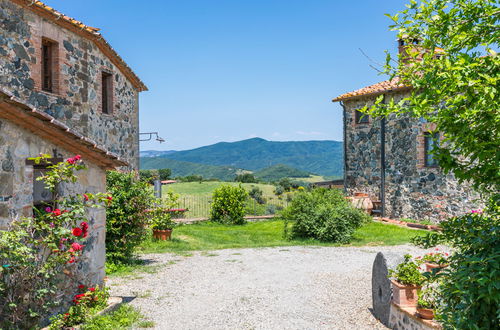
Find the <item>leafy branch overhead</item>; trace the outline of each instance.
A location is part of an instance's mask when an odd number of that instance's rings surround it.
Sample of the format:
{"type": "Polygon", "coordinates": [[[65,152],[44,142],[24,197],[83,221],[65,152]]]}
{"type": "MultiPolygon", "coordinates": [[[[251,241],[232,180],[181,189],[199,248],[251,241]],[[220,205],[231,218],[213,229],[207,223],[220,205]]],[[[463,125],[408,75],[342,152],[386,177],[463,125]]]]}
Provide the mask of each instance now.
{"type": "Polygon", "coordinates": [[[470,181],[476,189],[483,191],[500,191],[500,99],[499,95],[500,69],[500,59],[497,53],[499,48],[500,30],[498,23],[500,17],[499,0],[432,0],[423,2],[411,1],[404,10],[394,15],[388,15],[393,21],[391,29],[398,32],[405,48],[396,61],[388,52],[384,73],[400,80],[402,84],[413,87],[411,95],[397,103],[391,99],[384,101],[382,95],[374,105],[364,110],[373,116],[381,116],[407,114],[436,124],[436,129],[443,138],[434,154],[445,172],[451,172],[461,181],[470,181]]]}

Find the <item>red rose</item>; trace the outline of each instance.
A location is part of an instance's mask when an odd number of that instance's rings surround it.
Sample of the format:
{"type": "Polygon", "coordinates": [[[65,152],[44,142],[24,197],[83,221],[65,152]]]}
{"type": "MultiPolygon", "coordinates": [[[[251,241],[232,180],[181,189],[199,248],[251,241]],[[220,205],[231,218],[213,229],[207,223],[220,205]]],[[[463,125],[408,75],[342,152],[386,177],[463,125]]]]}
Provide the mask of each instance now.
{"type": "Polygon", "coordinates": [[[75,227],[77,228],[73,228],[72,233],[75,236],[79,237],[81,236],[83,232],[81,228],[75,227]]]}
{"type": "Polygon", "coordinates": [[[85,289],[85,285],[82,284],[77,287],[81,290],[85,289]]]}
{"type": "Polygon", "coordinates": [[[78,161],[79,159],[80,161],[81,157],[80,155],[76,155],[74,158],[74,160],[78,161]]]}
{"type": "Polygon", "coordinates": [[[75,262],[75,257],[73,256],[71,256],[70,260],[67,262],[71,264],[75,262]]]}
{"type": "Polygon", "coordinates": [[[110,201],[112,201],[112,196],[107,196],[107,199],[110,201]]]}
{"type": "Polygon", "coordinates": [[[91,292],[94,292],[95,290],[96,289],[92,287],[92,288],[87,289],[91,292]]]}
{"type": "Polygon", "coordinates": [[[84,246],[78,243],[74,242],[73,244],[72,242],[72,246],[71,244],[73,250],[75,251],[79,251],[83,249],[84,246]]]}
{"type": "Polygon", "coordinates": [[[87,201],[89,200],[89,198],[87,194],[83,194],[84,200],[87,201]]]}
{"type": "Polygon", "coordinates": [[[66,161],[67,163],[72,165],[76,163],[74,162],[76,162],[74,158],[68,158],[66,161]]]}
{"type": "Polygon", "coordinates": [[[83,230],[89,229],[88,228],[88,223],[86,222],[82,222],[80,225],[80,226],[82,229],[83,230]]]}
{"type": "Polygon", "coordinates": [[[54,216],[60,216],[62,214],[60,209],[56,209],[52,212],[54,216]]]}

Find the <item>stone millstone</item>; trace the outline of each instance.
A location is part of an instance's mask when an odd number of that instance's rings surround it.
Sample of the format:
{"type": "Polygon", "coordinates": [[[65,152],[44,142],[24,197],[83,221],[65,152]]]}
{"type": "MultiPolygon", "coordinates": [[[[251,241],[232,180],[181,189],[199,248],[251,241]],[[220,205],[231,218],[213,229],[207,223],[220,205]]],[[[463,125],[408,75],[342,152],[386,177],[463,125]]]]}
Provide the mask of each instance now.
{"type": "Polygon", "coordinates": [[[398,255],[391,255],[386,257],[382,252],[378,252],[374,261],[372,271],[372,294],[373,312],[374,316],[384,324],[389,327],[390,309],[391,306],[392,290],[390,281],[388,277],[388,270],[398,264],[402,259],[402,257],[398,255]]]}

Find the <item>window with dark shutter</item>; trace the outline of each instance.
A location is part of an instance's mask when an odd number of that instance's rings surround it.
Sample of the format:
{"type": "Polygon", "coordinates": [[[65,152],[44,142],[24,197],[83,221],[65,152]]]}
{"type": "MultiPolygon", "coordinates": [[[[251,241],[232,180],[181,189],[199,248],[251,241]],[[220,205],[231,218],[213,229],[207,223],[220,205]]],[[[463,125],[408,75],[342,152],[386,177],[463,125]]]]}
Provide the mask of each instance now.
{"type": "Polygon", "coordinates": [[[42,61],[41,59],[42,68],[41,72],[42,76],[42,90],[48,92],[54,92],[54,68],[55,66],[54,59],[55,43],[44,39],[42,42],[42,61]]]}
{"type": "Polygon", "coordinates": [[[431,133],[429,132],[424,134],[425,150],[425,166],[428,167],[437,167],[438,163],[433,154],[433,152],[434,148],[438,145],[439,137],[439,133],[431,133]]]}
{"type": "Polygon", "coordinates": [[[102,74],[102,89],[101,93],[102,99],[102,112],[106,114],[111,114],[112,112],[112,98],[113,94],[112,81],[112,74],[103,71],[102,74]]]}

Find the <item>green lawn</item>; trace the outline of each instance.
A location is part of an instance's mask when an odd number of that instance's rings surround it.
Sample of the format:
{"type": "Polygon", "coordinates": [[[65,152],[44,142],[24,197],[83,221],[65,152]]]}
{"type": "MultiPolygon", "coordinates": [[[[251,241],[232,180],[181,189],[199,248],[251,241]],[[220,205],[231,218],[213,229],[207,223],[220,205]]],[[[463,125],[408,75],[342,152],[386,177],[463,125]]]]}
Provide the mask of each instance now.
{"type": "MultiPolygon", "coordinates": [[[[324,243],[313,239],[301,240],[287,240],[283,238],[283,221],[279,220],[271,220],[273,221],[254,222],[239,226],[228,226],[207,222],[191,225],[180,226],[174,229],[172,241],[162,241],[148,240],[140,246],[139,252],[146,253],[170,252],[181,253],[199,250],[212,250],[232,248],[247,248],[304,245],[329,246],[336,246],[340,244],[324,243]]],[[[365,225],[356,231],[353,241],[349,245],[353,246],[376,245],[396,245],[408,243],[413,236],[420,235],[426,232],[376,222],[372,222],[365,225]]]]}
{"type": "Polygon", "coordinates": [[[115,311],[105,315],[94,317],[83,325],[80,329],[89,330],[112,330],[136,328],[152,328],[155,326],[154,322],[147,320],[138,310],[127,304],[123,304],[115,311]]]}

